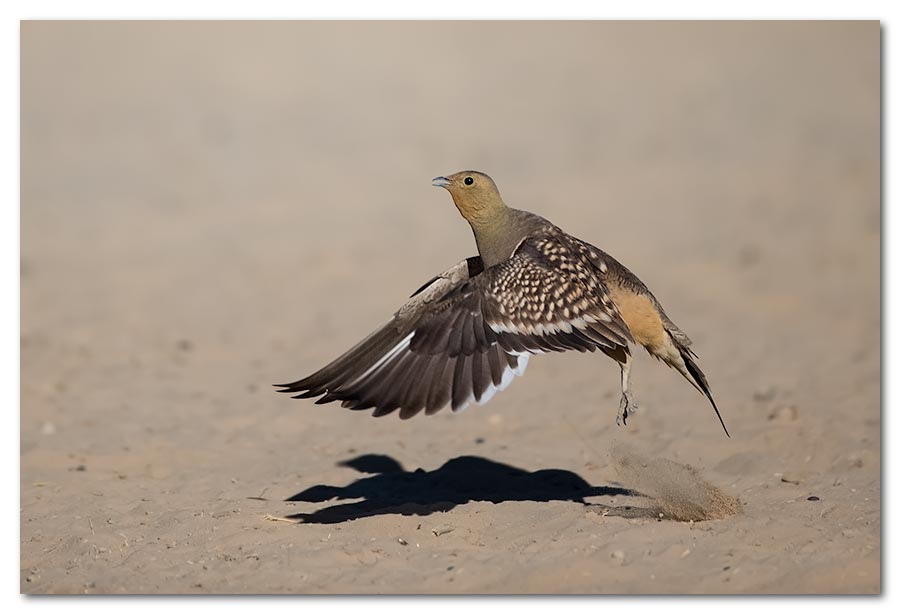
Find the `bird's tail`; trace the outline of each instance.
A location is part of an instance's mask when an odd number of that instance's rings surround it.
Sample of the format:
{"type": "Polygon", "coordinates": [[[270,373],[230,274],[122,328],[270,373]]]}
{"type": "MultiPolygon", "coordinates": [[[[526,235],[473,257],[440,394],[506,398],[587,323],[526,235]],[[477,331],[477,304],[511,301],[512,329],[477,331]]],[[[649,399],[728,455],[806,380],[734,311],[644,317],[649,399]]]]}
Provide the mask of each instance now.
{"type": "Polygon", "coordinates": [[[695,361],[697,357],[695,353],[687,346],[678,342],[673,339],[675,345],[680,355],[682,365],[674,364],[675,368],[696,388],[708,398],[727,436],[730,437],[728,430],[712,396],[706,377],[695,361]]]}

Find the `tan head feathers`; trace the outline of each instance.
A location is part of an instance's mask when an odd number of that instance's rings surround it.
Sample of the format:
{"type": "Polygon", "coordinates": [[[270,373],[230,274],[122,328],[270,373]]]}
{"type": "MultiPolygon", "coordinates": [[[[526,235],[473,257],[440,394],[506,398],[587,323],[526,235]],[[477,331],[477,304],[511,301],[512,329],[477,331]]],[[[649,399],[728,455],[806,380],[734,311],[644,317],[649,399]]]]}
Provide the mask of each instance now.
{"type": "Polygon", "coordinates": [[[476,171],[461,171],[450,175],[437,177],[432,180],[432,185],[445,188],[449,191],[454,202],[461,214],[469,221],[475,223],[489,219],[506,208],[496,185],[489,175],[476,171]]]}

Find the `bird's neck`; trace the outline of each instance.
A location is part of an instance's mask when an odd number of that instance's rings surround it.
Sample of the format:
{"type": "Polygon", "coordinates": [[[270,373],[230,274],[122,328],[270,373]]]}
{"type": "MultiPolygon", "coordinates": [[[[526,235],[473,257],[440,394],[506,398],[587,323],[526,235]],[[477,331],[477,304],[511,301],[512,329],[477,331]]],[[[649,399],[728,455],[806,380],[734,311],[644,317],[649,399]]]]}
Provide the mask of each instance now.
{"type": "Polygon", "coordinates": [[[486,268],[496,265],[510,257],[524,235],[516,215],[516,211],[505,206],[492,211],[488,215],[474,216],[468,219],[475,238],[479,253],[486,268]]]}

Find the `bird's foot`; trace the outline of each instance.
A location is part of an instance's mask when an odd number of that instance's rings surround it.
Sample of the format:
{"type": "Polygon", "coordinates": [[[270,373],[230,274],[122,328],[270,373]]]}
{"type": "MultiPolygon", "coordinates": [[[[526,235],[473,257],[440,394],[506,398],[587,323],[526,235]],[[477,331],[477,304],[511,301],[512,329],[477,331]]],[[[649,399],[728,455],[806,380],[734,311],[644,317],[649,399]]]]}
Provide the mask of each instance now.
{"type": "Polygon", "coordinates": [[[626,425],[627,427],[627,420],[629,416],[635,413],[638,407],[635,403],[631,394],[625,391],[622,396],[616,420],[617,425],[621,426],[626,425]]]}

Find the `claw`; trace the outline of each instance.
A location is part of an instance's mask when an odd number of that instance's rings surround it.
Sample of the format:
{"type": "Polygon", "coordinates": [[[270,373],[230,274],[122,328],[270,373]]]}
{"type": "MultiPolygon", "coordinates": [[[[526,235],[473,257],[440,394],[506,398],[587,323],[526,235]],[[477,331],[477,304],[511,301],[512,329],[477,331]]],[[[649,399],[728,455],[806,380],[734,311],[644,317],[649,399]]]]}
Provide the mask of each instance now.
{"type": "Polygon", "coordinates": [[[617,426],[627,426],[627,418],[632,414],[636,413],[638,407],[634,402],[630,392],[623,392],[616,420],[617,426]]]}

